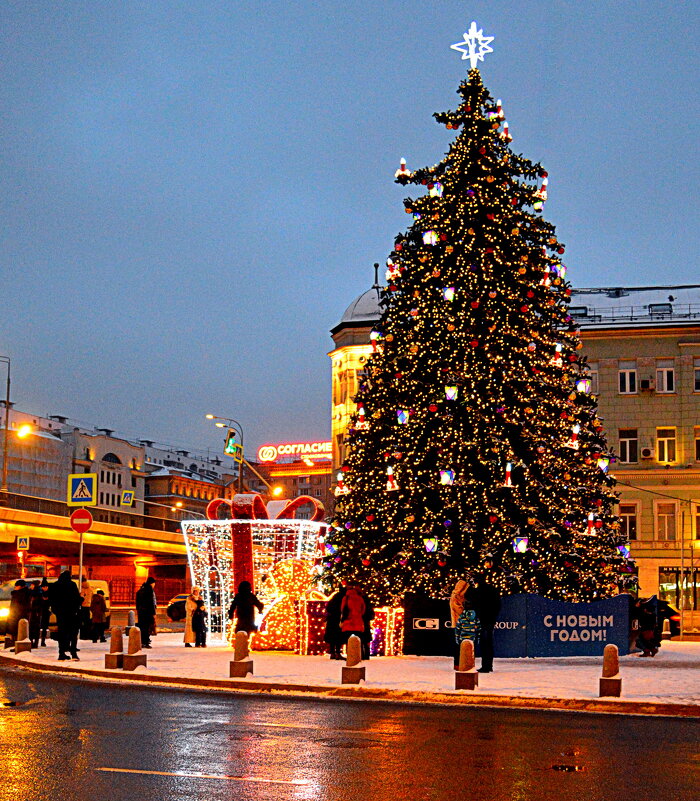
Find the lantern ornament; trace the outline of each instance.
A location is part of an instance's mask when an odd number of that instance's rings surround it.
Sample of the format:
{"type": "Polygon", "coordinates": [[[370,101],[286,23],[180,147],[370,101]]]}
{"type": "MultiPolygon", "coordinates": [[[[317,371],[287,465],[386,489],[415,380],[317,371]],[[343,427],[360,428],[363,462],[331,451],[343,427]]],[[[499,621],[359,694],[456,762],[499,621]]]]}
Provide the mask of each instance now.
{"type": "Polygon", "coordinates": [[[528,549],[529,542],[529,538],[525,536],[518,536],[513,539],[513,549],[515,553],[525,553],[528,549]]]}
{"type": "Polygon", "coordinates": [[[606,456],[600,456],[597,460],[597,466],[603,473],[607,473],[610,462],[610,458],[606,456]]]}
{"type": "Polygon", "coordinates": [[[337,485],[334,491],[334,495],[338,496],[349,493],[349,488],[345,485],[344,480],[344,475],[342,471],[339,471],[337,475],[337,485]]]}
{"type": "Polygon", "coordinates": [[[587,394],[591,393],[592,383],[590,378],[582,378],[577,380],[576,385],[577,391],[587,394]]]}
{"type": "Polygon", "coordinates": [[[443,299],[447,301],[453,301],[455,296],[455,287],[445,287],[443,290],[443,299]]]}
{"type": "Polygon", "coordinates": [[[445,386],[445,394],[446,400],[456,400],[458,396],[458,387],[453,385],[445,386]]]}
{"type": "Polygon", "coordinates": [[[394,472],[392,467],[388,465],[387,470],[387,474],[386,491],[396,491],[399,489],[398,485],[394,476],[394,472]]]}
{"type": "Polygon", "coordinates": [[[454,471],[450,470],[440,470],[440,483],[443,485],[452,485],[454,482],[454,471]]]}
{"type": "Polygon", "coordinates": [[[399,424],[406,424],[408,421],[408,415],[406,411],[398,408],[397,413],[397,419],[399,424]]]}
{"type": "Polygon", "coordinates": [[[427,230],[423,235],[423,243],[427,245],[436,245],[439,239],[438,234],[433,230],[427,230]]]}
{"type": "Polygon", "coordinates": [[[424,537],[423,540],[424,546],[426,553],[433,553],[437,552],[438,546],[438,539],[434,537],[424,537]]]}

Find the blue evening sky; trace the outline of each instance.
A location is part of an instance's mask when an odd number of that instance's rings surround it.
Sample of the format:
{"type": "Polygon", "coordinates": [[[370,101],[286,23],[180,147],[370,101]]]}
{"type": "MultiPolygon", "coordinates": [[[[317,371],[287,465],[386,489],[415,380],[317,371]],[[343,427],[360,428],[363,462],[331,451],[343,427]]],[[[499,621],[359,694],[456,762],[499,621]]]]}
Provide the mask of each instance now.
{"type": "Polygon", "coordinates": [[[402,155],[411,169],[440,161],[453,134],[431,120],[432,112],[454,107],[468,64],[451,48],[473,20],[496,40],[481,69],[486,86],[503,101],[515,150],[543,163],[550,175],[550,198],[544,210],[567,246],[568,274],[575,286],[698,283],[697,2],[537,2],[533,0],[357,2],[233,0],[226,2],[59,2],[8,0],[2,4],[0,167],[2,182],[2,315],[0,353],[12,356],[14,401],[34,413],[56,413],[137,436],[194,447],[218,447],[219,436],[203,416],[209,411],[242,421],[250,447],[269,441],[327,438],[330,428],[329,332],[351,300],[371,285],[375,260],[383,263],[396,233],[408,224],[401,200],[407,193],[392,178],[402,155]]]}

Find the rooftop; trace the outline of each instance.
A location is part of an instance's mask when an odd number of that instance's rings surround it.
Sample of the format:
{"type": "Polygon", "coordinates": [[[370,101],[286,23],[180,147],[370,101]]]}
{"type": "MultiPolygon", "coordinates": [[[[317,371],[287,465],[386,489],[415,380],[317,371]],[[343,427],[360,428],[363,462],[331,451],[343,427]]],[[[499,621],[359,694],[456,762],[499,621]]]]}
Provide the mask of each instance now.
{"type": "MultiPolygon", "coordinates": [[[[608,287],[572,289],[569,311],[583,329],[615,327],[662,326],[692,324],[700,324],[700,285],[677,285],[673,286],[608,287]]],[[[359,296],[347,307],[338,324],[331,329],[331,335],[345,328],[360,327],[371,327],[381,316],[377,289],[373,287],[359,296]]]]}

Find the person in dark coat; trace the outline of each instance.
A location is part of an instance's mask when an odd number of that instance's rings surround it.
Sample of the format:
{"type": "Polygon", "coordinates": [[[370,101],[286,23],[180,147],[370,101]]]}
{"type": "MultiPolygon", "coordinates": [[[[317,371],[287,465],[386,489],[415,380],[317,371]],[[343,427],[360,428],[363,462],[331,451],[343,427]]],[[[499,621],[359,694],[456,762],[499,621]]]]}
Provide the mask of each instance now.
{"type": "Polygon", "coordinates": [[[49,596],[49,584],[45,576],[41,581],[40,590],[41,618],[40,619],[40,645],[46,648],[46,638],[49,632],[49,626],[51,611],[49,596]]]}
{"type": "Polygon", "coordinates": [[[641,657],[654,657],[658,651],[660,641],[657,635],[657,613],[656,596],[645,599],[638,598],[635,604],[635,615],[639,623],[639,636],[636,644],[642,649],[641,657]]]}
{"type": "Polygon", "coordinates": [[[363,614],[364,629],[362,639],[362,656],[363,660],[369,660],[370,656],[370,648],[373,636],[371,623],[374,618],[374,608],[365,592],[359,589],[359,591],[365,604],[365,610],[363,614]]]}
{"type": "Polygon", "coordinates": [[[58,659],[63,660],[73,659],[77,661],[79,658],[77,654],[77,640],[79,628],[82,599],[80,592],[76,584],[72,581],[70,571],[66,570],[61,573],[57,581],[50,585],[49,592],[49,600],[51,608],[56,617],[59,654],[58,659]]]}
{"type": "Polygon", "coordinates": [[[39,580],[33,582],[29,588],[30,598],[29,631],[29,637],[31,642],[32,648],[38,648],[41,628],[42,608],[42,594],[39,580]]]}
{"type": "Polygon", "coordinates": [[[17,640],[18,627],[20,619],[27,619],[29,622],[31,607],[31,594],[29,589],[25,580],[21,579],[15,582],[14,588],[11,592],[9,612],[7,622],[6,631],[11,635],[13,640],[17,640]]]}
{"type": "Polygon", "coordinates": [[[326,607],[326,623],[324,636],[324,640],[329,646],[330,654],[330,658],[334,660],[342,659],[341,653],[341,649],[343,642],[343,637],[340,626],[341,605],[346,593],[346,587],[343,586],[335,593],[331,596],[326,607]]]}
{"type": "Polygon", "coordinates": [[[207,619],[207,613],[203,599],[199,598],[196,602],[196,606],[192,614],[192,626],[195,636],[195,647],[206,647],[207,619]]]}
{"type": "Polygon", "coordinates": [[[496,622],[501,609],[501,598],[500,593],[496,587],[488,583],[483,573],[475,576],[475,586],[469,588],[465,596],[470,605],[475,611],[480,626],[478,639],[481,655],[481,666],[477,672],[484,673],[493,672],[493,658],[494,654],[493,633],[496,622]]]}
{"type": "Polygon", "coordinates": [[[258,630],[255,622],[255,609],[257,608],[259,612],[263,612],[263,605],[252,591],[252,587],[249,581],[241,581],[228,611],[228,619],[233,620],[235,612],[236,620],[235,631],[246,631],[249,635],[253,632],[258,630]]]}
{"type": "Polygon", "coordinates": [[[135,600],[137,619],[137,626],[141,633],[142,647],[151,649],[151,633],[154,629],[157,606],[157,601],[153,585],[155,584],[155,578],[151,576],[143,583],[137,592],[135,600]]]}
{"type": "Polygon", "coordinates": [[[92,596],[90,605],[91,627],[92,639],[93,643],[97,643],[98,639],[102,644],[106,642],[105,634],[107,614],[107,608],[103,590],[99,589],[92,596]]]}
{"type": "Polygon", "coordinates": [[[362,649],[362,657],[365,658],[365,625],[366,605],[363,597],[358,588],[354,586],[349,586],[341,603],[341,629],[343,636],[343,642],[347,643],[351,635],[355,635],[359,637],[363,644],[362,649]]]}

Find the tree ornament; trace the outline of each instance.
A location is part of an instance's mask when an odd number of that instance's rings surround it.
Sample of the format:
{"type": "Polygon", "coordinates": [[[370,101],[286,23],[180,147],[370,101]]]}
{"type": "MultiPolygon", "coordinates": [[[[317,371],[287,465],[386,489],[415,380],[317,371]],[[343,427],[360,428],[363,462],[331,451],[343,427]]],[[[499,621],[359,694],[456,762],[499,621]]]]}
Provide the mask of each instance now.
{"type": "Polygon", "coordinates": [[[502,487],[514,487],[511,479],[512,467],[512,462],[507,462],[505,470],[505,476],[504,481],[502,487]]]}
{"type": "Polygon", "coordinates": [[[388,492],[397,491],[399,488],[395,478],[393,468],[390,466],[388,466],[386,471],[387,477],[386,485],[386,489],[388,492]]]}
{"type": "Polygon", "coordinates": [[[344,484],[344,475],[342,471],[337,472],[337,483],[336,487],[334,491],[335,496],[339,496],[348,493],[349,491],[348,487],[344,484]]]}
{"type": "Polygon", "coordinates": [[[364,430],[369,428],[369,424],[367,420],[366,421],[364,406],[360,403],[357,408],[357,419],[355,423],[355,428],[359,430],[364,430]]]}
{"type": "Polygon", "coordinates": [[[401,157],[399,169],[395,173],[395,177],[396,179],[405,177],[406,178],[410,177],[411,173],[408,170],[406,166],[406,160],[401,157]]]}

